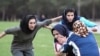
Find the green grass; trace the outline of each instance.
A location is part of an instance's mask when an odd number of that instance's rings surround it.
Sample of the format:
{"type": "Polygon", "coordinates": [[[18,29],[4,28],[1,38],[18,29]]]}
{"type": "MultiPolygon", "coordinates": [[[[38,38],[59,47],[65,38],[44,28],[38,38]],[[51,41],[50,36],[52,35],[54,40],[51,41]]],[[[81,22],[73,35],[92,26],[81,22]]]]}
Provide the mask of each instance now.
{"type": "MultiPolygon", "coordinates": [[[[49,30],[47,29],[42,28],[42,29],[39,30],[33,42],[33,43],[35,50],[34,49],[35,53],[35,56],[54,56],[53,45],[53,38],[49,30]]],[[[10,48],[13,37],[12,35],[6,35],[4,38],[0,39],[0,56],[11,56],[10,48]]],[[[0,32],[4,31],[6,29],[14,26],[18,26],[19,23],[17,22],[0,22],[0,32]]],[[[95,34],[97,41],[97,42],[100,47],[100,40],[99,42],[100,38],[100,34],[95,34]]]]}

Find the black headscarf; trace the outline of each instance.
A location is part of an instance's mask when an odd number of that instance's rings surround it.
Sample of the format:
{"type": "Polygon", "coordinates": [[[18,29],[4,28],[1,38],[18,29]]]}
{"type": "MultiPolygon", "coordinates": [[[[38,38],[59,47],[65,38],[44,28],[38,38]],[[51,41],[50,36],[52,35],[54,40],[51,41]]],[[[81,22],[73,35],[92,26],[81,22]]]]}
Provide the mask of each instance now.
{"type": "Polygon", "coordinates": [[[30,30],[28,26],[29,20],[31,19],[35,19],[36,21],[36,17],[33,15],[28,15],[24,17],[23,17],[20,23],[20,27],[23,32],[27,34],[29,34],[33,32],[33,30],[30,30]]]}
{"type": "Polygon", "coordinates": [[[66,25],[71,32],[73,30],[72,26],[75,21],[78,20],[79,20],[79,18],[77,14],[77,11],[73,8],[68,8],[66,9],[65,9],[63,14],[61,15],[63,16],[62,19],[62,24],[66,25]],[[66,17],[66,14],[69,12],[74,12],[74,18],[72,22],[69,22],[66,17]]]}
{"type": "MultiPolygon", "coordinates": [[[[57,24],[51,31],[53,35],[53,30],[57,30],[61,35],[68,37],[69,36],[69,32],[66,26],[59,24],[57,24]]],[[[56,42],[58,40],[55,39],[54,41],[56,42]]]]}

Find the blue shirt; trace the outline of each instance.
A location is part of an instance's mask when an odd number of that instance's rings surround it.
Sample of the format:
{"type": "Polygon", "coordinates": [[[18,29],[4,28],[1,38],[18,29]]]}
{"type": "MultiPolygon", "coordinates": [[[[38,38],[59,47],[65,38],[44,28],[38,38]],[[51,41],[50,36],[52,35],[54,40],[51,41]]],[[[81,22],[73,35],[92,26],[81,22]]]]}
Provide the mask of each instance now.
{"type": "Polygon", "coordinates": [[[86,37],[82,37],[75,34],[72,34],[68,39],[66,43],[68,44],[65,44],[61,50],[63,52],[67,52],[70,47],[73,47],[73,53],[77,56],[99,56],[99,50],[95,39],[93,34],[89,32],[89,33],[86,37]]]}

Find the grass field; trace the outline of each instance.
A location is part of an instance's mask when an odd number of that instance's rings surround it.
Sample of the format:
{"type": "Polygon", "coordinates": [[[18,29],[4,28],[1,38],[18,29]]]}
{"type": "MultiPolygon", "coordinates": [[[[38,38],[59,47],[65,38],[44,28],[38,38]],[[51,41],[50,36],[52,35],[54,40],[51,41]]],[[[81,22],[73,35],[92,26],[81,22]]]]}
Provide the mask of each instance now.
{"type": "MultiPolygon", "coordinates": [[[[34,49],[35,53],[35,56],[54,56],[53,45],[53,38],[49,30],[47,29],[42,28],[42,29],[39,30],[33,42],[33,43],[35,50],[34,49]]],[[[0,39],[0,56],[11,56],[10,48],[13,37],[12,35],[6,35],[4,38],[0,39]]],[[[0,32],[4,31],[4,30],[13,26],[18,26],[18,22],[0,22],[0,32]]],[[[100,34],[95,34],[98,45],[100,46],[100,40],[99,42],[100,38],[100,34]]]]}

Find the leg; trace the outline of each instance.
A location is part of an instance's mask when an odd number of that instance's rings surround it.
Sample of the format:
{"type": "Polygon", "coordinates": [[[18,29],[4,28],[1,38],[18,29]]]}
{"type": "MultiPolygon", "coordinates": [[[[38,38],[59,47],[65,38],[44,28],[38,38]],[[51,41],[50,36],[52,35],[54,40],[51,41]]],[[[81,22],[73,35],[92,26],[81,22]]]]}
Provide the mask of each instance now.
{"type": "Polygon", "coordinates": [[[34,56],[34,50],[33,52],[31,48],[30,50],[25,50],[24,52],[24,56],[34,56]]]}
{"type": "Polygon", "coordinates": [[[23,56],[23,52],[20,50],[14,49],[10,52],[12,52],[12,56],[23,56]]]}

